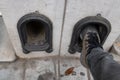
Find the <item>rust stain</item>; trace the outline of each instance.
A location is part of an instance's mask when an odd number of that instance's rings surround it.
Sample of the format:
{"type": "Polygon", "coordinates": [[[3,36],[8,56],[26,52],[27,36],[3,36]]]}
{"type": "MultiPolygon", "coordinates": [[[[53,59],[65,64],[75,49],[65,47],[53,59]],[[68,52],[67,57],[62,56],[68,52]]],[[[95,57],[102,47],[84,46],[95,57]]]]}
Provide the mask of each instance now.
{"type": "Polygon", "coordinates": [[[74,71],[73,72],[74,68],[75,67],[71,67],[69,68],[65,71],[65,75],[69,75],[73,73],[74,71]]]}

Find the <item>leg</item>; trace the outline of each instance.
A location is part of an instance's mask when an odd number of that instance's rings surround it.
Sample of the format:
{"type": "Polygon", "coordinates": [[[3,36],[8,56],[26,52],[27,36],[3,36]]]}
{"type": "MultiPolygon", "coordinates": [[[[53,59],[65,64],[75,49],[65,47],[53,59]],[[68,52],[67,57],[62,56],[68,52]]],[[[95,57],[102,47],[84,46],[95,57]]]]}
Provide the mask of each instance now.
{"type": "Polygon", "coordinates": [[[95,48],[91,50],[90,54],[87,55],[87,57],[88,65],[93,76],[95,80],[120,80],[120,64],[119,64],[115,61],[113,60],[113,56],[108,53],[103,51],[103,49],[99,48],[95,48]]]}
{"type": "Polygon", "coordinates": [[[110,53],[104,52],[104,51],[101,45],[101,43],[98,32],[96,32],[98,31],[92,28],[94,27],[90,28],[83,32],[85,33],[82,35],[83,39],[82,51],[80,59],[81,62],[84,67],[89,68],[93,76],[94,80],[120,80],[120,64],[119,64],[115,61],[113,59],[112,55],[108,54],[110,53]]]}

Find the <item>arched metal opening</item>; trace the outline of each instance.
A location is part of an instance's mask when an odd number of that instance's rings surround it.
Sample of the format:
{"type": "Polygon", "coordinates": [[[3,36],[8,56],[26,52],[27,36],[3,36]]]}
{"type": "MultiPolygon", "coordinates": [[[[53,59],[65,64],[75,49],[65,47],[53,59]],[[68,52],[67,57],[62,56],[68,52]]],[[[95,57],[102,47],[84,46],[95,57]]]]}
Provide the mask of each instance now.
{"type": "Polygon", "coordinates": [[[38,13],[31,13],[29,14],[28,14],[22,17],[18,22],[17,27],[18,31],[22,46],[23,50],[24,53],[28,53],[32,51],[45,51],[49,53],[52,52],[52,22],[45,16],[38,13]]]}
{"type": "Polygon", "coordinates": [[[111,25],[109,21],[101,16],[102,15],[99,15],[95,16],[89,16],[82,19],[75,24],[73,31],[71,40],[69,48],[68,52],[69,50],[69,53],[73,54],[78,51],[79,52],[81,52],[82,48],[82,40],[80,36],[82,34],[82,30],[83,32],[85,28],[86,30],[87,28],[92,26],[93,27],[96,29],[97,29],[98,32],[101,40],[101,44],[103,45],[111,30],[111,25]]]}

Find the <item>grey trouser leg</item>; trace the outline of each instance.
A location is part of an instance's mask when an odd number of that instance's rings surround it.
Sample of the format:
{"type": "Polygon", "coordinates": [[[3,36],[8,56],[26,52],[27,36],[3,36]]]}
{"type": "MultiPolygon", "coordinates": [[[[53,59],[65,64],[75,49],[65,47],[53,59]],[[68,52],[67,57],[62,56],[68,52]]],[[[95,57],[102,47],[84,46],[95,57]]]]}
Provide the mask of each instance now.
{"type": "Polygon", "coordinates": [[[95,48],[93,49],[92,49],[91,53],[87,55],[88,64],[91,72],[93,76],[94,80],[120,80],[120,64],[117,62],[113,60],[113,56],[106,52],[104,52],[104,50],[100,48],[95,48]]]}

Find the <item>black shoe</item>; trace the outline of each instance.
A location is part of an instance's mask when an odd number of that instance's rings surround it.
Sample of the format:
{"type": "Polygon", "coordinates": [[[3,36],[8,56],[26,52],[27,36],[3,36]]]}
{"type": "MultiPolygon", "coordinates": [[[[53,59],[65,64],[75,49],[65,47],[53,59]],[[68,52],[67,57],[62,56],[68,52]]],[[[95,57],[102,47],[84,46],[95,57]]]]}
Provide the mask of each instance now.
{"type": "Polygon", "coordinates": [[[101,43],[100,45],[100,40],[99,35],[96,29],[92,27],[90,27],[85,30],[87,31],[84,31],[83,36],[82,48],[82,52],[80,58],[81,63],[84,67],[88,68],[88,66],[86,58],[87,55],[90,54],[90,53],[93,48],[97,48],[98,47],[102,48],[101,43]]]}

